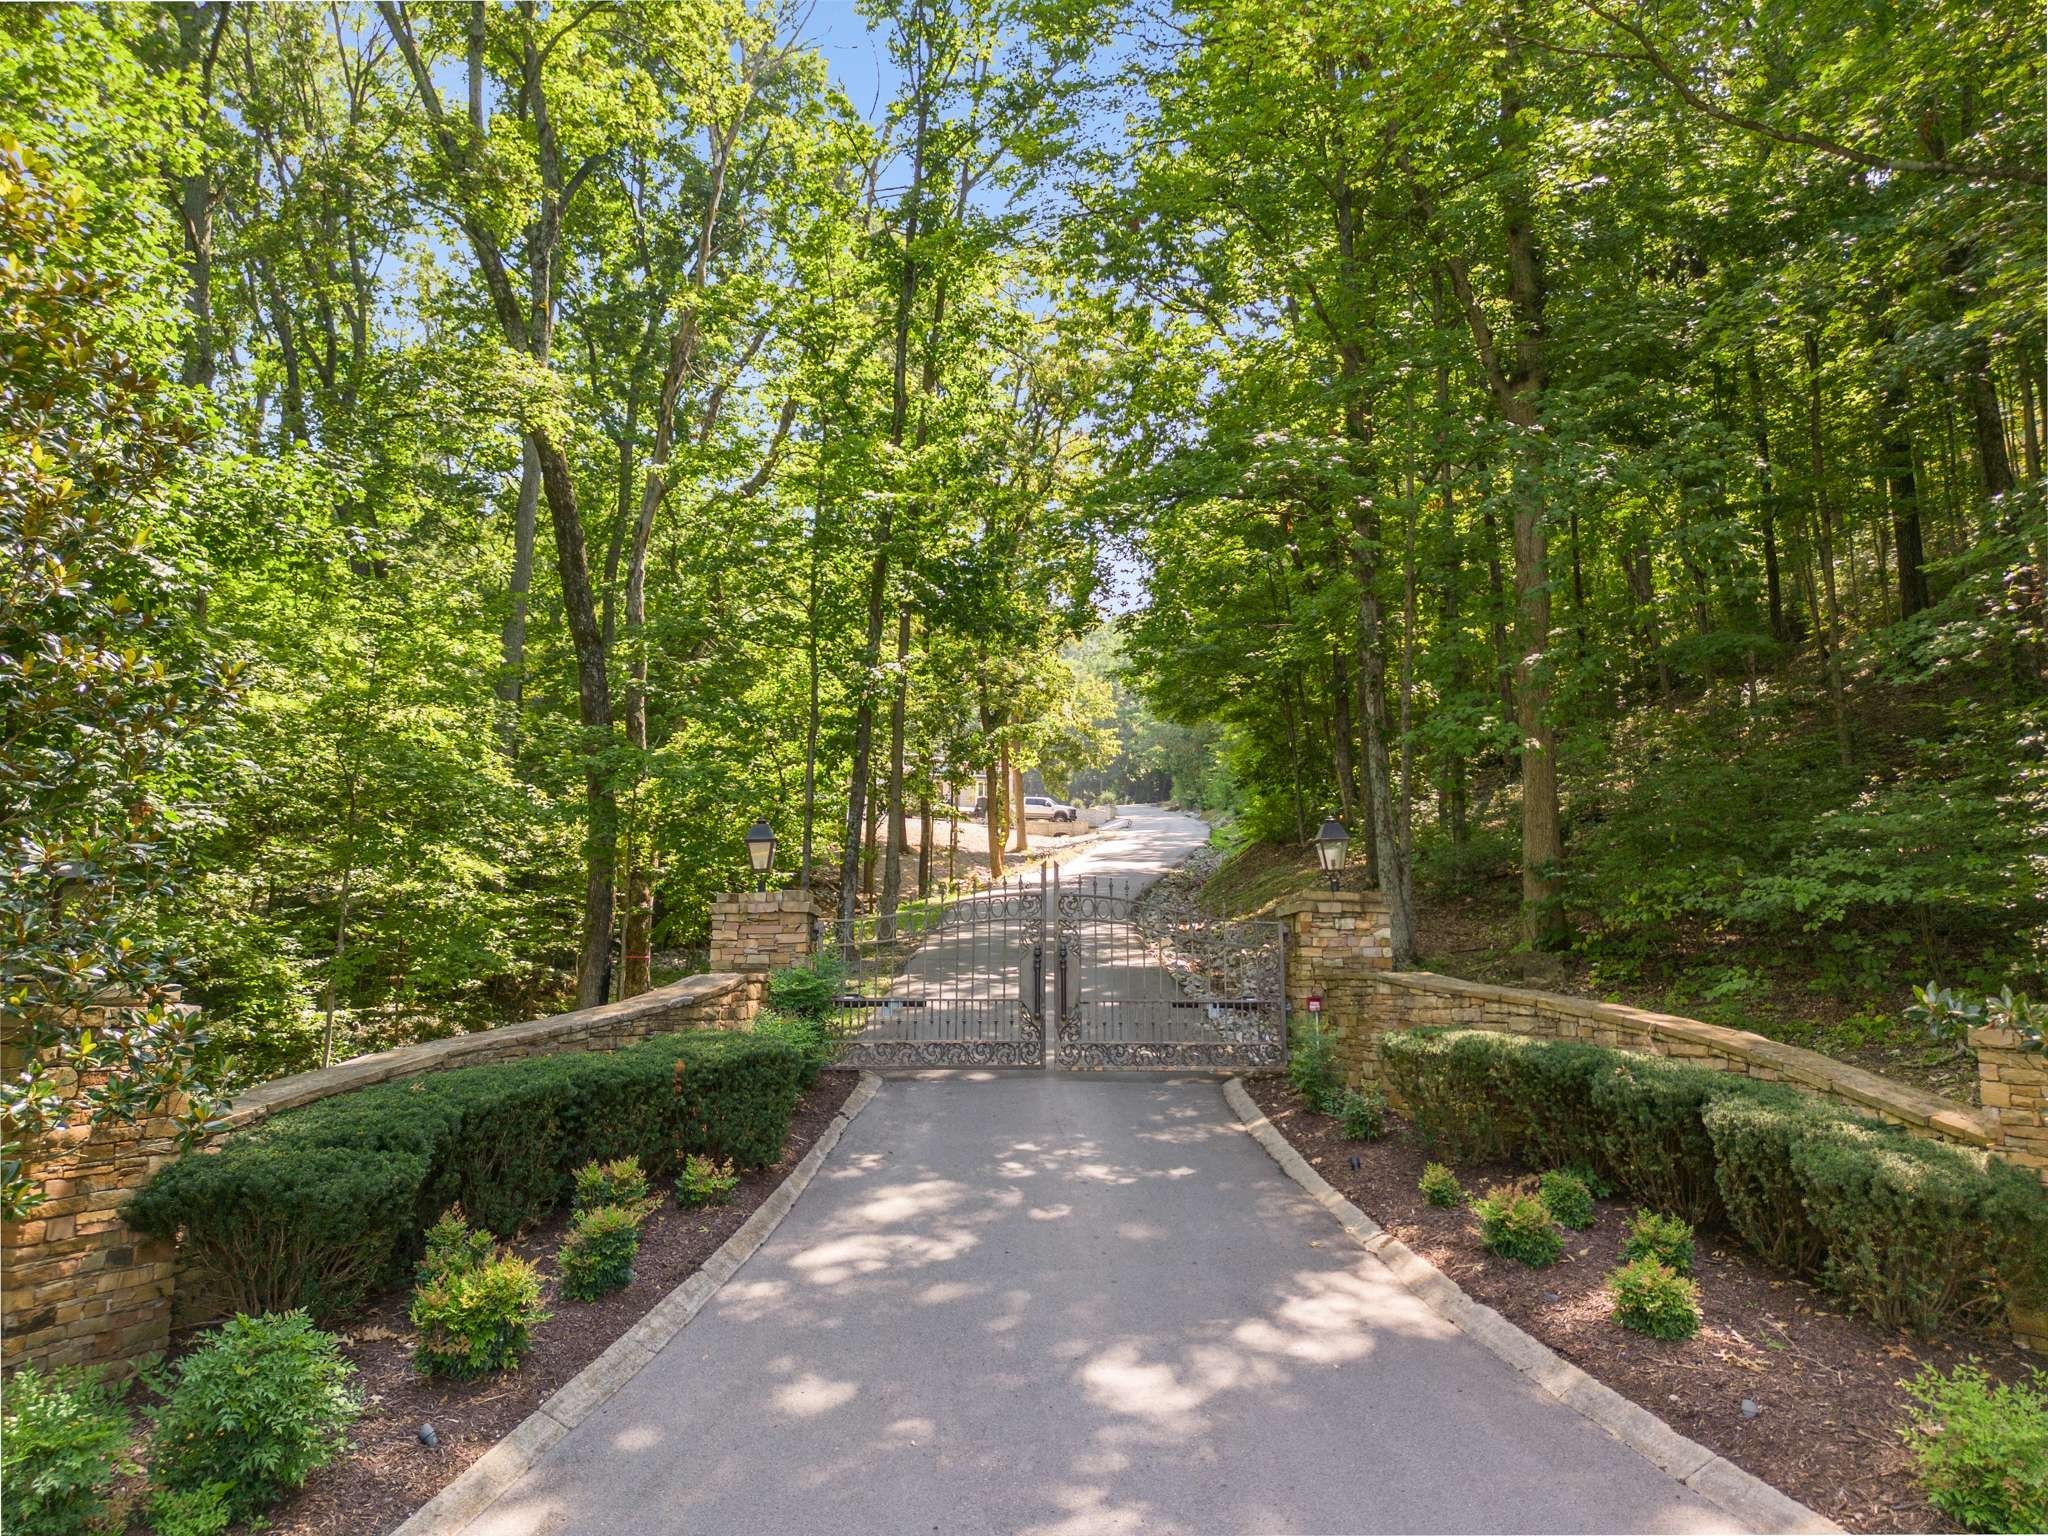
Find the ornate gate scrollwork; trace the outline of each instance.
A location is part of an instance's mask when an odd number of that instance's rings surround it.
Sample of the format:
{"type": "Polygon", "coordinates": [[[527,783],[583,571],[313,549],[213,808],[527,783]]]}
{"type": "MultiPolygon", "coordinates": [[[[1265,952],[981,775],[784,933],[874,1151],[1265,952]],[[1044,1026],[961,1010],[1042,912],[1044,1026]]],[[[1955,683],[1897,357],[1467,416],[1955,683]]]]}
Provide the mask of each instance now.
{"type": "Polygon", "coordinates": [[[1277,922],[1169,920],[1105,879],[1056,886],[1053,921],[1055,934],[1054,1063],[1063,1069],[1243,1069],[1283,1065],[1285,1060],[1284,932],[1277,922]]]}
{"type": "Polygon", "coordinates": [[[1239,1070],[1282,1065],[1285,1059],[1284,937],[1277,922],[1170,920],[1106,878],[1067,883],[1042,871],[1036,883],[1015,882],[952,903],[908,905],[889,920],[869,916],[837,927],[827,942],[845,977],[831,1016],[841,1064],[869,1068],[1036,1068],[1046,1065],[1049,1016],[1053,1065],[1065,1069],[1239,1070]]]}

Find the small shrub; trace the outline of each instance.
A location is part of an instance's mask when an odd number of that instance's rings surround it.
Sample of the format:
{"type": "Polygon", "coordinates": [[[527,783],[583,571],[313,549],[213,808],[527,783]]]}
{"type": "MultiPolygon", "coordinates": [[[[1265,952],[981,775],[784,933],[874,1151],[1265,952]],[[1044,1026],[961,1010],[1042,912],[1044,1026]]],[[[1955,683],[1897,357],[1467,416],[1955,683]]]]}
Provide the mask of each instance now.
{"type": "Polygon", "coordinates": [[[645,1206],[600,1206],[578,1212],[557,1255],[563,1293],[569,1300],[590,1301],[627,1285],[631,1281],[645,1206]]]}
{"type": "Polygon", "coordinates": [[[1632,1330],[1660,1339],[1684,1340],[1697,1333],[1701,1324],[1696,1283],[1650,1256],[1642,1256],[1612,1271],[1607,1278],[1613,1297],[1613,1317],[1632,1330]]]}
{"type": "Polygon", "coordinates": [[[209,1484],[193,1490],[156,1489],[150,1507],[150,1520],[153,1536],[222,1536],[232,1521],[232,1514],[227,1504],[225,1485],[209,1484]]]}
{"type": "Polygon", "coordinates": [[[1335,1039],[1318,1015],[1308,1015],[1293,1021],[1290,1033],[1290,1051],[1287,1069],[1289,1081],[1308,1106],[1321,1113],[1333,1113],[1340,1103],[1342,1085],[1335,1050],[1335,1039]]]}
{"type": "Polygon", "coordinates": [[[578,1168],[574,1174],[573,1210],[583,1212],[608,1207],[631,1207],[645,1204],[649,1194],[648,1181],[636,1157],[627,1157],[606,1162],[589,1162],[578,1168]]]}
{"type": "Polygon", "coordinates": [[[1540,1196],[1525,1181],[1493,1189],[1472,1207],[1479,1218],[1482,1244],[1493,1252],[1534,1268],[1546,1267],[1560,1256],[1563,1246],[1549,1212],[1540,1196]]]}
{"type": "Polygon", "coordinates": [[[536,1267],[528,1261],[507,1253],[468,1271],[444,1275],[415,1289],[409,1308],[409,1319],[419,1334],[414,1363],[425,1373],[470,1380],[499,1370],[516,1368],[531,1347],[531,1333],[549,1316],[541,1307],[542,1280],[536,1267]]]}
{"type": "Polygon", "coordinates": [[[459,1204],[448,1208],[427,1232],[425,1251],[416,1271],[416,1282],[424,1283],[449,1275],[468,1272],[488,1262],[496,1253],[496,1242],[490,1233],[472,1230],[459,1204]]]}
{"type": "Polygon", "coordinates": [[[110,1521],[109,1495],[118,1477],[132,1469],[128,1462],[129,1418],[112,1393],[87,1371],[61,1368],[45,1376],[32,1366],[23,1366],[6,1383],[4,1421],[0,1421],[0,1526],[21,1536],[63,1536],[100,1529],[110,1521]]]}
{"type": "Polygon", "coordinates": [[[836,956],[822,950],[800,964],[772,971],[768,978],[768,1000],[775,1013],[804,1020],[823,1022],[833,1011],[836,999],[844,985],[845,973],[836,956]]]}
{"type": "Polygon", "coordinates": [[[1624,1258],[1632,1262],[1647,1258],[1682,1275],[1688,1275],[1692,1272],[1695,1256],[1695,1237],[1693,1227],[1682,1219],[1639,1208],[1633,1215],[1623,1247],[1624,1258]]]}
{"type": "Polygon", "coordinates": [[[1999,1385],[1973,1363],[1958,1367],[1950,1377],[1929,1366],[1904,1387],[1924,1410],[1925,1418],[1901,1431],[1918,1463],[1919,1475],[1932,1504],[1967,1530],[1985,1532],[2032,1532],[2048,1530],[2048,1373],[2035,1370],[2030,1382],[1999,1385]]]}
{"type": "Polygon", "coordinates": [[[1464,1205],[1467,1198],[1466,1192],[1452,1171],[1442,1163],[1432,1162],[1425,1165],[1418,1187],[1429,1205],[1446,1208],[1456,1208],[1464,1205]]]}
{"type": "Polygon", "coordinates": [[[167,1400],[152,1413],[156,1423],[151,1474],[158,1487],[187,1494],[215,1488],[220,1505],[237,1521],[255,1517],[346,1448],[348,1428],[361,1413],[361,1405],[346,1384],[354,1369],[340,1357],[336,1338],[315,1328],[302,1310],[260,1317],[236,1316],[154,1383],[167,1400]]]}
{"type": "Polygon", "coordinates": [[[1563,1170],[1552,1170],[1542,1175],[1540,1182],[1540,1196],[1554,1221],[1565,1227],[1580,1231],[1591,1225],[1595,1214],[1593,1195],[1584,1180],[1574,1173],[1563,1170]]]}
{"type": "Polygon", "coordinates": [[[730,1161],[717,1161],[701,1155],[691,1155],[686,1159],[675,1190],[679,1204],[692,1207],[726,1203],[731,1198],[739,1182],[730,1161]]]}
{"type": "Polygon", "coordinates": [[[1376,1141],[1386,1134],[1387,1102],[1378,1091],[1368,1092],[1346,1089],[1338,1102],[1337,1114],[1343,1136],[1352,1141],[1376,1141]]]}

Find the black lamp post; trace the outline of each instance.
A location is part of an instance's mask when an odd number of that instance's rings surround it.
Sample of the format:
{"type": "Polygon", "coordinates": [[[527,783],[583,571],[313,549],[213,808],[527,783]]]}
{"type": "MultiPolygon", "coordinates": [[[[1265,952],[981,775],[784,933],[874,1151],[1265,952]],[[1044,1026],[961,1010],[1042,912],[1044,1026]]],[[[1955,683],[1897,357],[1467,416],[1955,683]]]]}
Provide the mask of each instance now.
{"type": "Polygon", "coordinates": [[[1349,838],[1348,832],[1342,823],[1333,816],[1325,820],[1318,832],[1315,843],[1319,861],[1333,891],[1339,889],[1341,872],[1344,867],[1349,838]]]}
{"type": "Polygon", "coordinates": [[[757,890],[765,890],[766,878],[773,865],[775,841],[773,830],[764,818],[757,818],[747,831],[745,840],[751,867],[757,878],[757,890]]]}

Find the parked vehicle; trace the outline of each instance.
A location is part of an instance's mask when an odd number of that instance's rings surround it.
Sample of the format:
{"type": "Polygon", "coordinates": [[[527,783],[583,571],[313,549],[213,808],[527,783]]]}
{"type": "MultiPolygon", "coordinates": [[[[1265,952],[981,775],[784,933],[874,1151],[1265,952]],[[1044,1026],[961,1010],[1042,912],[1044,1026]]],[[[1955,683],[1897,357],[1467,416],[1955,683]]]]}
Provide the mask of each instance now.
{"type": "Polygon", "coordinates": [[[1075,822],[1078,818],[1078,811],[1074,806],[1062,803],[1043,795],[1028,795],[1023,798],[1026,818],[1051,820],[1057,822],[1075,822]]]}

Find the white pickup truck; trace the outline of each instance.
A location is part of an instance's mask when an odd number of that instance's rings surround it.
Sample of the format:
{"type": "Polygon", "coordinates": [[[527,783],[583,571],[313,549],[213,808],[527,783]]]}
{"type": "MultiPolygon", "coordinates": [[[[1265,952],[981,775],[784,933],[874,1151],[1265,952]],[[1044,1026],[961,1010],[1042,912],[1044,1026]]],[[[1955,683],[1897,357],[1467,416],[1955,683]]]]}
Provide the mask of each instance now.
{"type": "Polygon", "coordinates": [[[1077,808],[1043,795],[1028,795],[1023,798],[1026,818],[1050,820],[1057,822],[1075,822],[1078,818],[1077,808]]]}

